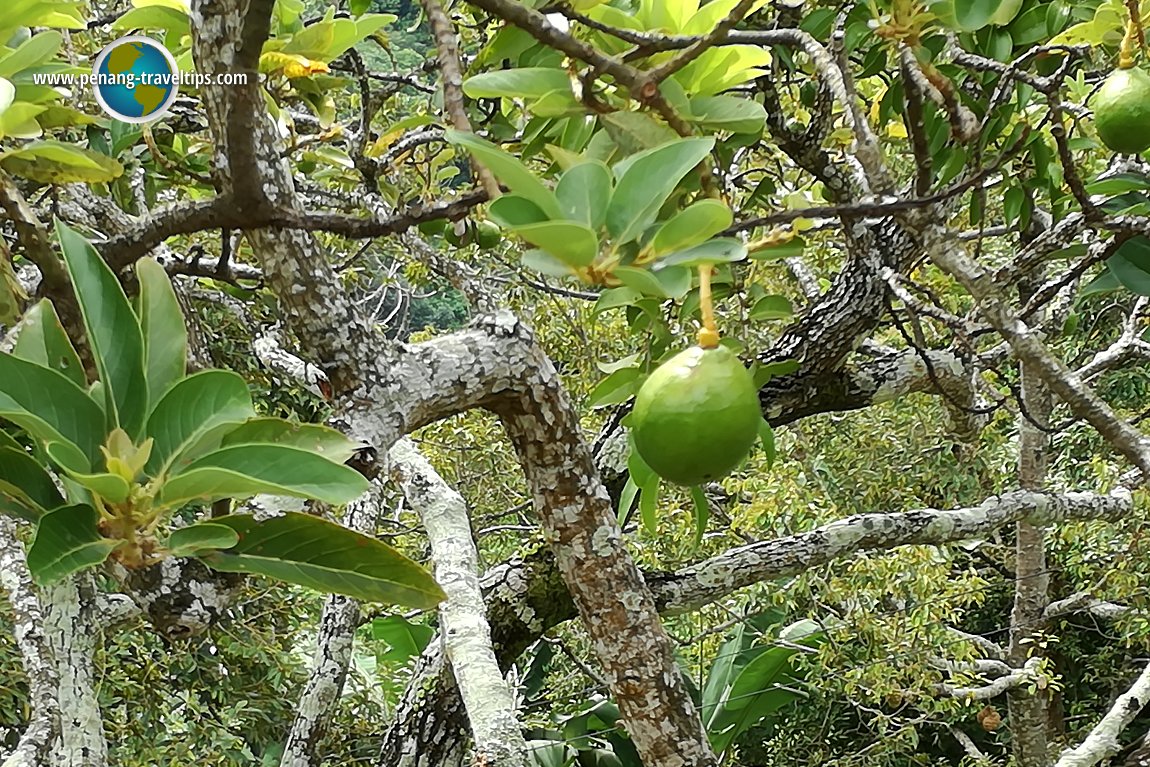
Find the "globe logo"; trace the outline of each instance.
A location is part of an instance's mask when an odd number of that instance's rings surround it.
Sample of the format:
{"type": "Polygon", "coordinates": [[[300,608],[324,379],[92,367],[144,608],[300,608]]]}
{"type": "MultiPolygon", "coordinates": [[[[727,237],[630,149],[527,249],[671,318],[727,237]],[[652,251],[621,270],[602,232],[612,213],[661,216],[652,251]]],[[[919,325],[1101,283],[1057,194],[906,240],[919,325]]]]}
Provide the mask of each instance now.
{"type": "Polygon", "coordinates": [[[94,94],[101,107],[111,116],[124,122],[135,123],[149,122],[163,116],[174,101],[178,91],[179,73],[174,57],[166,48],[148,37],[134,35],[120,38],[104,48],[96,59],[93,70],[94,94]]]}

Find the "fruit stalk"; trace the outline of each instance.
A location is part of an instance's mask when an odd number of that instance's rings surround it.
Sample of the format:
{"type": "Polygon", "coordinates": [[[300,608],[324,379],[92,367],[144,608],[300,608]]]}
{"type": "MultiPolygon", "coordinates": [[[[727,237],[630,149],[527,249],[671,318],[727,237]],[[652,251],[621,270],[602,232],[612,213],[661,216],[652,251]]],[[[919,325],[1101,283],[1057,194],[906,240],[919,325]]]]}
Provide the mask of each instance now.
{"type": "Polygon", "coordinates": [[[713,267],[709,264],[703,264],[698,267],[700,285],[699,290],[700,305],[702,320],[702,327],[698,332],[696,337],[698,345],[705,349],[712,349],[718,346],[720,337],[715,321],[711,285],[711,279],[713,267]]]}
{"type": "Polygon", "coordinates": [[[1118,69],[1130,69],[1136,65],[1135,50],[1136,46],[1144,52],[1146,47],[1144,31],[1141,23],[1140,0],[1125,0],[1129,15],[1126,25],[1125,34],[1120,47],[1118,69]]]}

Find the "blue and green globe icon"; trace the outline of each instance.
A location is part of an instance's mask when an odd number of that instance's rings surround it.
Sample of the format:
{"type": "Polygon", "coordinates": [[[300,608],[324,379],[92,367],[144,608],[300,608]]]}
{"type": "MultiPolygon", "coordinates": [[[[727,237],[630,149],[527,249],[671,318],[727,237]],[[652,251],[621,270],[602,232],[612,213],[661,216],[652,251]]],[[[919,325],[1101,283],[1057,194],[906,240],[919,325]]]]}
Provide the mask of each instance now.
{"type": "Polygon", "coordinates": [[[149,122],[163,116],[174,100],[178,92],[179,73],[174,57],[162,45],[148,37],[134,35],[120,38],[107,46],[97,57],[94,67],[94,90],[97,101],[109,115],[124,122],[137,123],[149,122]]]}

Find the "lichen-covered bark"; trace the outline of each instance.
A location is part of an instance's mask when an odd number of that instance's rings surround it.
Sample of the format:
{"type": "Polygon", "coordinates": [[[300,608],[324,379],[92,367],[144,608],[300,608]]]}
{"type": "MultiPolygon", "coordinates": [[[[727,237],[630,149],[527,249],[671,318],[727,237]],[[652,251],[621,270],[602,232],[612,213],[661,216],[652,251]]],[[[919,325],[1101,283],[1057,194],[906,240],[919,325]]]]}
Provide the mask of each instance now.
{"type": "MultiPolygon", "coordinates": [[[[329,595],[324,602],[316,639],[316,647],[307,681],[286,740],[279,767],[313,767],[317,766],[316,747],[326,730],[343,689],[354,646],[354,635],[359,623],[360,609],[357,600],[341,595],[329,595]]],[[[373,531],[379,510],[381,488],[376,485],[363,496],[348,506],[342,524],[364,534],[373,531]]]]}
{"type": "Polygon", "coordinates": [[[31,708],[29,720],[14,751],[0,762],[1,767],[53,767],[52,747],[59,733],[59,711],[57,701],[57,669],[43,630],[44,613],[26,564],[24,547],[16,535],[16,525],[13,520],[0,516],[0,587],[6,594],[12,609],[14,638],[19,649],[28,683],[31,708]]]}
{"type": "Polygon", "coordinates": [[[503,676],[494,651],[478,574],[478,553],[472,535],[469,517],[462,497],[445,483],[409,440],[401,440],[390,451],[394,474],[399,480],[408,501],[421,517],[431,545],[436,579],[448,597],[440,606],[440,630],[447,656],[450,660],[475,741],[474,761],[494,767],[528,767],[527,748],[515,710],[514,696],[503,676]]]}
{"type": "Polygon", "coordinates": [[[1063,752],[1054,767],[1093,767],[1117,753],[1120,748],[1119,736],[1150,701],[1150,664],[1141,673],[1130,688],[1117,699],[1111,708],[1078,746],[1063,752]]]}
{"type": "Polygon", "coordinates": [[[107,767],[107,750],[100,708],[95,690],[94,654],[100,637],[99,613],[96,606],[94,583],[91,574],[77,574],[41,590],[41,601],[44,611],[44,634],[56,665],[57,697],[60,714],[60,734],[54,746],[53,767],[107,767]]]}

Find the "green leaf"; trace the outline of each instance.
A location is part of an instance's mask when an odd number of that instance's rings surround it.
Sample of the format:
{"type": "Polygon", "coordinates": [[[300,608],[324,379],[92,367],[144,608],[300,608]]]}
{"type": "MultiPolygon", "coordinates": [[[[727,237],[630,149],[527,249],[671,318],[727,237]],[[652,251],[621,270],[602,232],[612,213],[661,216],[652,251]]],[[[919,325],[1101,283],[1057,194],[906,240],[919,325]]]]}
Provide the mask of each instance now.
{"type": "Polygon", "coordinates": [[[786,241],[750,252],[749,256],[751,260],[769,261],[801,256],[806,244],[803,238],[796,236],[786,241]]]}
{"type": "Polygon", "coordinates": [[[594,308],[595,315],[607,310],[632,305],[643,296],[640,292],[626,286],[607,289],[601,292],[594,308]]]}
{"type": "Polygon", "coordinates": [[[34,539],[27,553],[27,563],[34,580],[41,585],[51,584],[73,573],[103,563],[120,542],[102,537],[98,529],[99,516],[95,509],[85,504],[60,507],[45,514],[39,521],[34,539]]]}
{"type": "Polygon", "coordinates": [[[772,468],[777,457],[775,438],[773,430],[769,422],[765,418],[760,422],[759,429],[759,437],[766,457],[768,468],[772,468]]]}
{"type": "Polygon", "coordinates": [[[694,508],[695,533],[694,540],[694,545],[698,546],[701,542],[705,533],[710,514],[710,508],[704,492],[700,486],[691,486],[690,491],[694,508]]]}
{"type": "Polygon", "coordinates": [[[0,445],[0,513],[5,513],[25,520],[34,522],[44,513],[64,505],[65,499],[61,496],[48,472],[23,449],[0,445]]]}
{"type": "Polygon", "coordinates": [[[30,68],[40,66],[50,61],[59,50],[63,42],[63,35],[59,32],[51,30],[34,34],[10,52],[0,58],[0,77],[11,79],[18,73],[30,68]]]}
{"type": "Polygon", "coordinates": [[[239,536],[233,528],[226,525],[209,522],[203,522],[174,530],[169,536],[166,546],[172,556],[181,557],[195,556],[205,552],[233,548],[239,541],[239,536]]]}
{"type": "Polygon", "coordinates": [[[510,230],[523,239],[572,267],[585,267],[593,263],[599,253],[599,241],[594,231],[584,225],[568,221],[549,221],[541,223],[516,227],[510,230]]]}
{"type": "Polygon", "coordinates": [[[165,5],[158,4],[134,8],[125,13],[113,22],[112,29],[117,30],[159,29],[180,34],[188,34],[190,29],[189,17],[183,11],[165,5]]]}
{"type": "Polygon", "coordinates": [[[573,273],[572,268],[564,262],[542,250],[532,249],[523,253],[520,260],[525,267],[552,277],[570,277],[573,273]]]}
{"type": "Polygon", "coordinates": [[[610,171],[604,163],[596,161],[590,161],[576,165],[565,172],[558,182],[555,192],[563,215],[568,219],[582,223],[597,231],[603,226],[612,191],[613,178],[610,171]]]}
{"type": "Polygon", "coordinates": [[[121,176],[124,168],[117,160],[97,152],[73,145],[51,140],[42,140],[0,154],[0,167],[14,175],[45,184],[90,183],[109,182],[121,176]]]}
{"type": "Polygon", "coordinates": [[[531,200],[552,219],[561,219],[562,215],[558,202],[553,192],[544,185],[533,173],[516,158],[491,143],[472,134],[450,129],[445,132],[445,138],[451,143],[465,148],[479,161],[488,167],[495,176],[514,192],[531,200]]]}
{"type": "Polygon", "coordinates": [[[614,371],[599,382],[589,395],[589,405],[593,408],[597,408],[626,402],[637,390],[641,383],[642,371],[636,367],[628,367],[614,371]]]}
{"type": "MultiPolygon", "coordinates": [[[[206,370],[183,379],[170,388],[153,409],[147,425],[146,435],[155,439],[146,470],[150,476],[156,476],[166,465],[179,456],[188,461],[196,459],[204,450],[190,450],[207,436],[217,434],[222,427],[235,427],[256,416],[247,384],[240,376],[229,371],[217,370],[206,370]]],[[[215,444],[205,444],[203,448],[214,449],[215,444]]]]}
{"type": "Polygon", "coordinates": [[[692,288],[693,280],[693,270],[684,266],[674,266],[666,267],[662,265],[658,265],[652,269],[652,273],[659,282],[666,294],[674,300],[681,301],[692,288]]]}
{"type": "Polygon", "coordinates": [[[61,373],[78,386],[85,387],[87,383],[83,366],[55,311],[54,307],[48,299],[43,299],[26,312],[18,327],[18,338],[12,352],[15,356],[61,373]]]}
{"type": "Polygon", "coordinates": [[[544,222],[548,220],[548,216],[534,202],[527,198],[516,194],[503,194],[489,205],[489,214],[492,220],[504,228],[512,229],[516,227],[544,222]]]}
{"type": "Polygon", "coordinates": [[[605,114],[598,117],[605,130],[626,155],[633,154],[671,142],[676,141],[678,137],[674,130],[645,112],[629,112],[625,111],[605,114]]]}
{"type": "Polygon", "coordinates": [[[757,102],[743,97],[719,95],[719,96],[699,97],[691,100],[692,122],[711,130],[722,130],[734,133],[755,134],[762,131],[767,117],[765,108],[757,102]]]}
{"type": "Polygon", "coordinates": [[[1106,262],[1114,276],[1123,286],[1137,295],[1150,296],[1150,238],[1139,235],[1126,240],[1106,262]]]}
{"type": "Polygon", "coordinates": [[[705,242],[731,225],[734,217],[729,207],[719,200],[708,198],[696,202],[679,212],[660,227],[650,245],[651,250],[658,256],[686,249],[705,242]]]}
{"type": "Polygon", "coordinates": [[[749,317],[752,321],[760,321],[786,319],[793,317],[794,312],[791,303],[784,295],[767,295],[759,299],[750,310],[749,317]]]}
{"type": "Polygon", "coordinates": [[[472,98],[497,98],[534,99],[541,98],[556,91],[566,91],[573,96],[570,76],[565,69],[550,67],[528,67],[492,71],[473,76],[464,81],[462,88],[465,94],[472,98]]]}
{"type": "Polygon", "coordinates": [[[61,373],[5,353],[0,353],[0,418],[6,418],[21,427],[40,442],[65,441],[79,449],[90,463],[98,459],[105,432],[105,414],[86,392],[61,373]]]}
{"type": "Polygon", "coordinates": [[[611,273],[626,286],[636,291],[642,295],[665,299],[670,297],[664,285],[649,270],[636,267],[616,267],[611,273]]]}
{"type": "Polygon", "coordinates": [[[305,424],[277,418],[257,418],[246,422],[224,436],[221,445],[225,447],[242,444],[274,444],[290,446],[316,454],[336,463],[343,463],[353,456],[356,452],[368,446],[364,443],[354,442],[337,430],[319,424],[305,424]]]}
{"type": "Polygon", "coordinates": [[[640,514],[644,529],[651,536],[657,535],[658,529],[658,502],[661,479],[653,473],[641,486],[640,507],[640,514]]]}
{"type": "Polygon", "coordinates": [[[165,269],[151,257],[137,261],[136,270],[140,285],[138,311],[144,345],[145,367],[151,405],[155,404],[175,382],[185,377],[188,342],[186,326],[181,308],[165,269]]]}
{"type": "Polygon", "coordinates": [[[389,649],[381,655],[386,660],[401,663],[421,654],[431,641],[436,631],[430,626],[409,621],[398,614],[376,618],[372,622],[372,635],[375,640],[386,643],[389,649]]]}
{"type": "Polygon", "coordinates": [[[659,211],[683,178],[707,156],[714,146],[714,137],[679,140],[629,157],[616,167],[618,181],[607,212],[606,222],[607,230],[617,243],[625,243],[635,239],[656,220],[659,211]]]}
{"type": "Polygon", "coordinates": [[[695,246],[676,252],[672,253],[656,262],[657,267],[662,268],[671,266],[694,267],[706,264],[712,265],[740,261],[747,257],[746,245],[736,238],[716,238],[695,246]]]}
{"type": "Polygon", "coordinates": [[[158,501],[162,506],[177,506],[193,500],[215,501],[222,498],[247,497],[262,493],[312,499],[335,505],[343,505],[357,498],[368,489],[369,483],[363,476],[351,468],[298,448],[281,445],[233,445],[208,454],[194,461],[162,486],[158,501]]]}
{"type": "Polygon", "coordinates": [[[30,139],[39,137],[43,132],[41,127],[35,118],[40,114],[45,111],[47,107],[23,101],[14,101],[0,116],[0,138],[7,137],[13,138],[30,139]]]}
{"type": "Polygon", "coordinates": [[[120,504],[126,501],[131,490],[130,485],[125,479],[117,474],[102,472],[91,472],[84,469],[81,455],[70,445],[63,443],[49,443],[46,447],[47,454],[65,473],[69,478],[103,499],[115,504],[120,504]]]}
{"type": "Polygon", "coordinates": [[[392,603],[420,609],[433,609],[445,596],[427,571],[389,546],[373,538],[311,515],[290,512],[259,522],[250,516],[234,515],[212,519],[213,523],[229,526],[239,534],[241,540],[234,548],[204,556],[202,560],[217,571],[260,574],[327,593],[343,594],[363,601],[392,603]]]}
{"type": "Polygon", "coordinates": [[[998,11],[1003,0],[951,0],[948,4],[952,9],[954,24],[959,30],[969,32],[976,31],[990,24],[991,20],[998,11]]]}
{"type": "Polygon", "coordinates": [[[621,527],[628,513],[629,513],[640,490],[639,486],[635,482],[633,477],[629,476],[621,493],[617,511],[617,522],[621,527]]]}
{"type": "Polygon", "coordinates": [[[113,423],[121,427],[132,437],[138,437],[143,427],[148,405],[148,392],[144,366],[143,339],[138,321],[116,276],[88,241],[58,219],[56,228],[67,267],[84,319],[84,323],[100,375],[114,411],[109,413],[113,423]]]}

